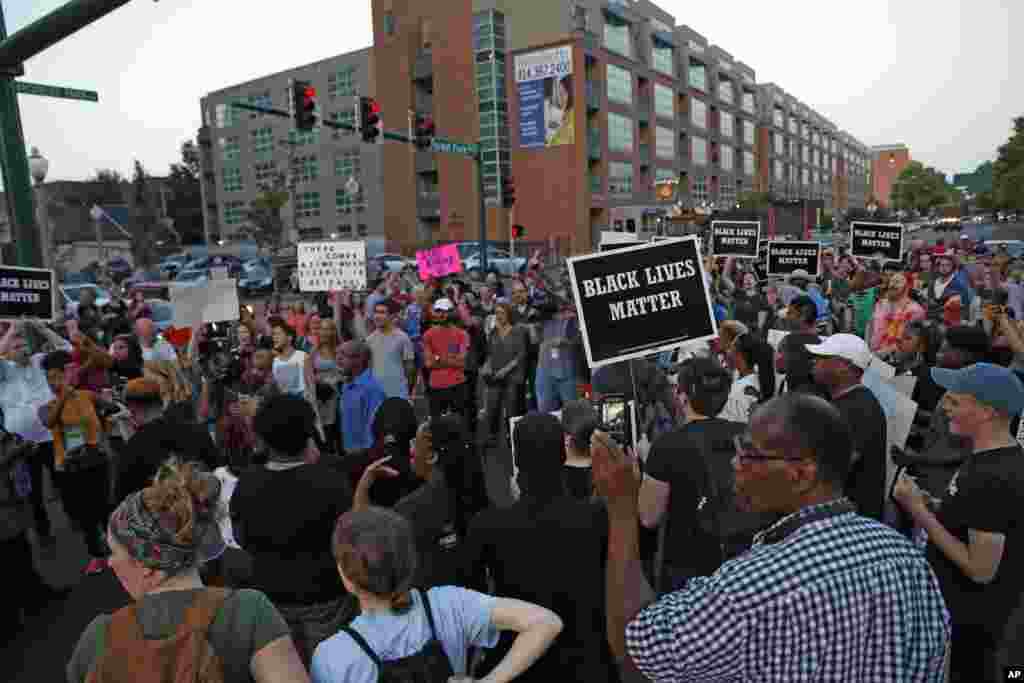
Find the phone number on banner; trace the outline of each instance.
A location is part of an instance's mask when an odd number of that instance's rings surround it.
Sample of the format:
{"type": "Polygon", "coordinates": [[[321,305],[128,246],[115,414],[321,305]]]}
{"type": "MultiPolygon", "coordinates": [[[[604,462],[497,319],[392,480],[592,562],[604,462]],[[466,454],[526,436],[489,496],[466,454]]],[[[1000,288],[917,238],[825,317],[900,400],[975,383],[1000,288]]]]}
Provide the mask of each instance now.
{"type": "Polygon", "coordinates": [[[566,61],[559,61],[532,65],[519,68],[517,72],[517,82],[523,82],[567,75],[571,72],[570,63],[566,61]]]}

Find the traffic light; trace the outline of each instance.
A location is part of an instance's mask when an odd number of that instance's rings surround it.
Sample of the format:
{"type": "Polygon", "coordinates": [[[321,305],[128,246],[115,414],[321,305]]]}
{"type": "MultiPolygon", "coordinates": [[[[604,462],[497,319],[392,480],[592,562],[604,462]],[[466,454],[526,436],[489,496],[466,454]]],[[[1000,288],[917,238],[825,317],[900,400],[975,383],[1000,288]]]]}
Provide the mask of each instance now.
{"type": "Polygon", "coordinates": [[[432,118],[418,113],[414,113],[413,118],[413,136],[415,146],[420,149],[426,149],[430,147],[435,134],[435,126],[432,118]]]}
{"type": "Polygon", "coordinates": [[[381,111],[379,103],[373,98],[365,97],[360,97],[359,104],[359,112],[360,130],[363,141],[369,143],[376,143],[381,133],[381,111]]]}
{"type": "Polygon", "coordinates": [[[518,224],[512,225],[512,238],[518,240],[522,239],[525,235],[525,226],[518,224]]]}
{"type": "Polygon", "coordinates": [[[292,80],[291,85],[291,112],[295,128],[299,131],[309,131],[313,129],[317,120],[316,114],[317,110],[316,90],[309,81],[299,80],[292,80]]]}

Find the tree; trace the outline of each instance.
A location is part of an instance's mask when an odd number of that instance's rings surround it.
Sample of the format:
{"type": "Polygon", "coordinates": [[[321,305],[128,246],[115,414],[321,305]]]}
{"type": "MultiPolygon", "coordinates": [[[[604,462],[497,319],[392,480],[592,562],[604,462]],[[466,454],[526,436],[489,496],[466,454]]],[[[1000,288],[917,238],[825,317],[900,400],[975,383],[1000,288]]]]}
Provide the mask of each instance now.
{"type": "Polygon", "coordinates": [[[1014,119],[1013,126],[1014,132],[1005,144],[999,147],[997,158],[993,165],[993,192],[996,203],[1000,208],[1017,209],[1024,208],[1024,115],[1014,119]]]}
{"type": "Polygon", "coordinates": [[[748,210],[764,209],[771,207],[772,195],[768,192],[744,192],[739,196],[738,201],[741,209],[748,210]]]}
{"type": "Polygon", "coordinates": [[[275,168],[268,179],[258,184],[259,194],[252,202],[247,214],[248,223],[239,232],[253,238],[261,248],[283,245],[282,241],[285,234],[284,220],[280,212],[290,199],[287,173],[275,168]]]}
{"type": "Polygon", "coordinates": [[[97,169],[93,177],[88,180],[92,185],[87,191],[86,200],[91,204],[124,204],[124,185],[127,181],[120,172],[114,169],[97,169]]]}
{"type": "Polygon", "coordinates": [[[157,204],[154,197],[155,189],[149,179],[149,175],[140,162],[135,159],[131,184],[130,202],[132,242],[132,250],[136,267],[148,268],[156,263],[155,237],[157,233],[158,221],[157,204]]]}
{"type": "Polygon", "coordinates": [[[181,235],[183,244],[197,244],[203,240],[204,233],[203,229],[202,196],[200,184],[200,163],[198,149],[193,141],[189,140],[182,143],[181,148],[182,163],[171,163],[168,179],[168,188],[170,192],[167,202],[168,215],[174,222],[175,230],[181,235]]]}
{"type": "Polygon", "coordinates": [[[904,209],[914,209],[924,212],[942,205],[959,202],[959,192],[950,186],[943,173],[931,167],[925,167],[920,161],[912,161],[902,170],[892,188],[890,204],[895,208],[904,209]]]}

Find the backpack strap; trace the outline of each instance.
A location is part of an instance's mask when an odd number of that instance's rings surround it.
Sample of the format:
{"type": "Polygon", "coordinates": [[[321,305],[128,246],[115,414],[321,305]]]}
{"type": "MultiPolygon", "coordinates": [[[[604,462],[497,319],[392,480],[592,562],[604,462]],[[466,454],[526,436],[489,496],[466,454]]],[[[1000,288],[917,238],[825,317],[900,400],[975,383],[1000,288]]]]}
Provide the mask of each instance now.
{"type": "Polygon", "coordinates": [[[208,587],[201,591],[193,603],[186,611],[182,627],[191,630],[204,632],[209,629],[212,622],[223,605],[233,592],[222,588],[212,588],[208,587]]]}
{"type": "Polygon", "coordinates": [[[342,631],[348,634],[365,653],[367,654],[377,667],[379,672],[382,668],[382,662],[364,638],[359,633],[349,626],[343,626],[342,631]]]}
{"type": "Polygon", "coordinates": [[[437,640],[437,635],[435,625],[429,600],[428,593],[424,591],[419,591],[419,592],[423,599],[424,603],[425,611],[431,633],[431,640],[437,640]]]}

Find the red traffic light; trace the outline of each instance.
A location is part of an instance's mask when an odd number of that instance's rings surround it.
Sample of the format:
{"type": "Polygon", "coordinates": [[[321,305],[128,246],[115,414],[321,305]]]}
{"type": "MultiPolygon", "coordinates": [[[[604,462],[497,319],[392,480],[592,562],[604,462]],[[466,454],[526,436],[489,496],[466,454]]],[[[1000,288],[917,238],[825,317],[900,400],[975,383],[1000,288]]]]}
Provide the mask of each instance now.
{"type": "Polygon", "coordinates": [[[304,96],[308,98],[315,98],[316,94],[316,88],[311,86],[304,89],[304,96]]]}
{"type": "Polygon", "coordinates": [[[512,237],[516,239],[521,239],[525,234],[525,227],[517,224],[512,226],[512,237]]]}
{"type": "Polygon", "coordinates": [[[380,113],[380,106],[378,102],[374,99],[369,99],[369,109],[370,113],[375,115],[380,113]]]}

